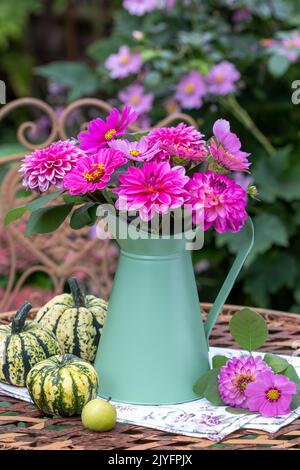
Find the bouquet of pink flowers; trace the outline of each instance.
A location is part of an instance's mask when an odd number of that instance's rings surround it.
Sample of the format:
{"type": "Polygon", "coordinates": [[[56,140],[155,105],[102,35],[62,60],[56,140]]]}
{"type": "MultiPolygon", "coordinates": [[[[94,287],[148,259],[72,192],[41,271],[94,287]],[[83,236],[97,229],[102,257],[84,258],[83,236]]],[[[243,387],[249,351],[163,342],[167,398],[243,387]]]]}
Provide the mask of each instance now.
{"type": "Polygon", "coordinates": [[[188,205],[194,225],[202,223],[204,231],[213,226],[217,232],[237,232],[242,228],[247,217],[246,211],[247,195],[255,197],[257,191],[253,185],[244,188],[235,181],[234,172],[249,172],[249,154],[241,150],[241,143],[237,135],[231,132],[229,122],[223,119],[218,119],[213,126],[213,136],[206,142],[202,133],[192,126],[181,123],[174,127],[153,128],[150,132],[125,134],[127,129],[139,117],[131,107],[125,106],[121,112],[114,107],[105,120],[99,118],[93,119],[88,125],[86,131],[81,131],[76,139],[55,142],[47,148],[35,151],[24,158],[20,171],[23,176],[23,184],[27,189],[38,193],[39,197],[25,206],[11,210],[6,217],[6,224],[23,215],[28,210],[32,212],[27,225],[27,234],[49,232],[55,230],[69,215],[71,227],[75,229],[95,223],[97,207],[105,202],[115,205],[116,209],[138,213],[142,222],[148,222],[156,215],[162,216],[169,211],[188,205]],[[64,204],[48,205],[58,197],[63,197],[64,204]],[[57,189],[44,196],[53,186],[57,189]]]}

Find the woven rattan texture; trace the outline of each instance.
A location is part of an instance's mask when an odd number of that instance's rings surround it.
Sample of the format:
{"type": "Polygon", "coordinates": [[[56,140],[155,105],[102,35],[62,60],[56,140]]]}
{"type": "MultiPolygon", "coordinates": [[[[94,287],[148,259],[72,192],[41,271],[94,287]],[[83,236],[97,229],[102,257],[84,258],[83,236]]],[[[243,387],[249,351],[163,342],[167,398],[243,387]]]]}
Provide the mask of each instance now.
{"type": "MultiPolygon", "coordinates": [[[[232,434],[220,443],[216,443],[203,439],[186,437],[152,429],[131,425],[119,424],[110,432],[100,434],[87,431],[83,429],[79,418],[48,418],[43,416],[33,405],[0,395],[0,449],[45,450],[136,450],[230,450],[287,449],[300,450],[300,419],[272,435],[259,431],[243,430],[232,434]]],[[[257,309],[268,321],[270,338],[263,350],[286,354],[300,354],[300,316],[291,314],[257,309]]],[[[233,343],[228,330],[228,323],[233,313],[243,307],[225,306],[213,331],[210,342],[213,346],[232,347],[239,347],[233,343]]],[[[0,322],[5,323],[11,319],[12,313],[2,313],[0,317],[0,322]]],[[[203,312],[207,311],[209,306],[204,303],[203,312]]]]}

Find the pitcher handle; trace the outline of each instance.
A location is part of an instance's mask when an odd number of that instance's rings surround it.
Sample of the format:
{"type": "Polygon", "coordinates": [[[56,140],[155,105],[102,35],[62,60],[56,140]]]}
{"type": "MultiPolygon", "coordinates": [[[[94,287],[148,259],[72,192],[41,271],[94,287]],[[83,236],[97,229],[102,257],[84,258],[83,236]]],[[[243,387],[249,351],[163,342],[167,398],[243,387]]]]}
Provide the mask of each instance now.
{"type": "Polygon", "coordinates": [[[246,235],[233,264],[218,294],[214,303],[209,312],[206,320],[204,324],[204,327],[207,340],[208,340],[212,329],[221,310],[228,296],[231,291],[235,281],[248,255],[252,248],[254,241],[254,230],[252,221],[250,217],[248,217],[245,224],[244,228],[242,229],[246,234],[246,235]]]}

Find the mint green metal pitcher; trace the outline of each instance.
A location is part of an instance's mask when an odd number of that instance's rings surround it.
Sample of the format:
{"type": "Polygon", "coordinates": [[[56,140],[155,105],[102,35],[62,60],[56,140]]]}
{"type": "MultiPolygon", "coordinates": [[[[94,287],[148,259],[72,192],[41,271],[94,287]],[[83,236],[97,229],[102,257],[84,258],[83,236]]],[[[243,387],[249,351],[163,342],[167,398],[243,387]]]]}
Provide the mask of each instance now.
{"type": "Polygon", "coordinates": [[[112,292],[109,302],[108,314],[101,338],[94,366],[99,376],[99,395],[106,398],[111,397],[115,401],[139,404],[172,404],[186,402],[197,398],[193,391],[193,384],[204,373],[209,370],[208,347],[208,338],[219,313],[230,292],[248,254],[252,248],[254,237],[252,221],[248,218],[244,228],[245,235],[244,242],[224,283],[204,323],[202,319],[190,251],[186,251],[186,239],[130,239],[118,240],[121,252],[112,292]]]}

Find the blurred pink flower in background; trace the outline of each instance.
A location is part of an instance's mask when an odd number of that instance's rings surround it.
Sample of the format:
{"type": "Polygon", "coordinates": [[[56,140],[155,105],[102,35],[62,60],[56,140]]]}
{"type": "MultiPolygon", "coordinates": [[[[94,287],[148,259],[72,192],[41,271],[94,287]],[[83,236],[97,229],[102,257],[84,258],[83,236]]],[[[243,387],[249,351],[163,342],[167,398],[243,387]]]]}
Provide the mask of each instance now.
{"type": "Polygon", "coordinates": [[[165,104],[166,112],[167,110],[168,114],[176,113],[180,113],[181,111],[181,109],[179,105],[174,97],[172,97],[168,99],[165,104]]]}
{"type": "Polygon", "coordinates": [[[139,116],[136,122],[136,126],[140,129],[143,130],[149,130],[151,126],[151,121],[150,117],[146,114],[144,114],[139,116]]]}
{"type": "Polygon", "coordinates": [[[232,17],[232,20],[236,23],[242,23],[246,22],[252,18],[252,14],[250,9],[245,6],[243,6],[235,10],[235,11],[232,17]]]}
{"type": "Polygon", "coordinates": [[[128,159],[142,162],[143,161],[148,161],[155,157],[158,152],[160,152],[160,148],[158,143],[153,145],[151,144],[147,137],[142,137],[140,141],[130,142],[124,139],[119,139],[114,141],[109,144],[110,147],[121,152],[128,159]]]}
{"type": "Polygon", "coordinates": [[[211,139],[208,146],[212,156],[215,161],[223,166],[226,170],[235,171],[248,171],[250,164],[248,160],[249,153],[241,151],[241,143],[237,135],[230,131],[230,123],[226,120],[222,119],[218,119],[213,126],[213,131],[215,138],[211,139]]]}
{"type": "Polygon", "coordinates": [[[99,189],[104,189],[107,185],[114,171],[120,166],[121,166],[128,162],[121,152],[111,149],[102,149],[96,154],[80,158],[71,172],[66,175],[64,181],[64,187],[69,190],[70,195],[84,194],[88,192],[93,192],[99,189]]]}
{"type": "Polygon", "coordinates": [[[123,8],[127,10],[130,14],[138,16],[141,16],[156,9],[158,6],[158,0],[123,0],[123,8]]]}
{"type": "Polygon", "coordinates": [[[254,178],[243,173],[239,172],[234,172],[232,176],[236,183],[240,185],[246,192],[247,190],[249,185],[250,185],[254,182],[254,178]]]}
{"type": "Polygon", "coordinates": [[[209,72],[206,79],[208,87],[209,92],[213,94],[220,95],[226,95],[236,91],[236,83],[240,78],[240,74],[235,65],[227,61],[223,61],[218,64],[214,65],[209,72]]]}
{"type": "Polygon", "coordinates": [[[131,52],[130,48],[126,45],[122,45],[119,50],[118,53],[110,55],[105,62],[105,67],[109,70],[111,78],[124,78],[131,74],[138,73],[141,69],[142,65],[142,61],[141,57],[139,53],[131,52]]]}
{"type": "Polygon", "coordinates": [[[184,123],[180,123],[176,127],[156,128],[149,133],[148,138],[153,145],[158,143],[161,149],[160,158],[175,156],[176,155],[185,158],[197,159],[201,160],[207,153],[205,146],[205,141],[202,139],[203,135],[192,126],[188,126],[184,123]]]}
{"type": "Polygon", "coordinates": [[[212,225],[218,233],[222,233],[226,231],[233,232],[238,232],[243,226],[247,218],[247,214],[245,209],[246,203],[246,192],[229,177],[208,171],[204,173],[195,173],[189,182],[186,187],[190,195],[188,203],[192,205],[194,223],[202,223],[204,220],[204,230],[208,230],[212,225]]]}
{"type": "Polygon", "coordinates": [[[299,31],[294,31],[290,33],[290,36],[285,38],[281,40],[281,44],[279,50],[280,54],[286,56],[290,61],[291,62],[295,62],[299,59],[300,55],[300,35],[299,31]]]}
{"type": "Polygon", "coordinates": [[[119,98],[123,103],[131,106],[137,113],[142,114],[146,113],[151,110],[154,97],[152,93],[145,94],[145,90],[142,84],[137,83],[133,83],[133,84],[129,86],[125,89],[119,92],[119,98]]]}
{"type": "Polygon", "coordinates": [[[69,140],[64,141],[58,141],[52,144],[48,147],[44,149],[40,149],[36,150],[30,154],[26,155],[21,166],[20,171],[23,175],[23,185],[28,189],[33,191],[44,192],[48,190],[51,185],[53,185],[59,188],[63,187],[63,181],[65,176],[75,165],[78,159],[84,156],[82,150],[78,149],[73,141],[69,140]]]}
{"type": "Polygon", "coordinates": [[[188,109],[196,108],[200,108],[202,104],[202,98],[207,94],[207,88],[205,84],[204,78],[197,70],[192,70],[186,75],[181,78],[177,87],[175,97],[182,107],[188,109]]]}
{"type": "Polygon", "coordinates": [[[95,153],[107,145],[110,141],[115,139],[119,135],[121,134],[137,119],[138,115],[131,107],[126,105],[120,114],[118,108],[113,108],[106,119],[97,118],[90,121],[86,130],[79,133],[78,137],[80,148],[89,154],[95,153]]]}
{"type": "Polygon", "coordinates": [[[144,221],[151,220],[156,213],[165,214],[169,209],[182,207],[188,195],[184,188],[189,179],[185,174],[184,168],[180,166],[172,167],[166,162],[150,162],[144,164],[142,168],[130,166],[126,173],[121,175],[119,179],[119,187],[113,190],[119,197],[116,203],[116,207],[121,210],[135,211],[139,211],[140,218],[144,221]]]}

